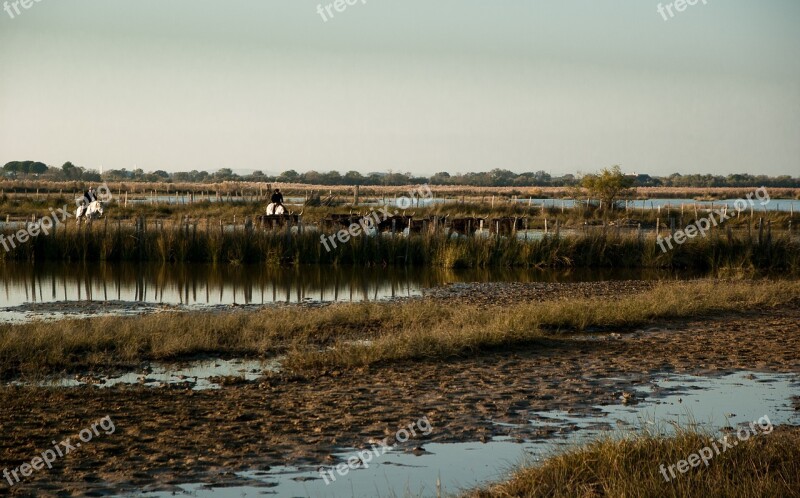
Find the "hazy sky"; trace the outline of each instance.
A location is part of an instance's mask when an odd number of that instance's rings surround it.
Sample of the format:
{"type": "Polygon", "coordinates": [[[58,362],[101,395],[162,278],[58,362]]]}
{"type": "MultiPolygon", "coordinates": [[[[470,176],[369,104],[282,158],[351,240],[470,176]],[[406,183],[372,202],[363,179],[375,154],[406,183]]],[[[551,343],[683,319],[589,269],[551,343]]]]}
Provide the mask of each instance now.
{"type": "Polygon", "coordinates": [[[515,171],[588,172],[617,163],[626,171],[655,174],[692,173],[800,174],[800,0],[702,0],[667,21],[657,12],[657,0],[362,0],[325,22],[317,12],[318,0],[40,0],[14,18],[0,10],[0,162],[32,159],[59,166],[68,160],[87,168],[165,170],[260,169],[267,172],[319,170],[410,171],[419,174],[478,171],[499,167],[515,171]]]}

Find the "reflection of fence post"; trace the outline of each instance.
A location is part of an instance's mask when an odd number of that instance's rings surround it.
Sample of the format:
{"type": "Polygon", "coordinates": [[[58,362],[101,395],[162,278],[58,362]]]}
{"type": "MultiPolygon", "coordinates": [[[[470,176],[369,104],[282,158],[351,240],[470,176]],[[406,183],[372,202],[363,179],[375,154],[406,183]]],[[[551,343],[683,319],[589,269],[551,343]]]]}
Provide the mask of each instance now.
{"type": "Polygon", "coordinates": [[[758,244],[760,247],[762,243],[763,229],[763,218],[759,217],[759,225],[758,240],[758,244]]]}

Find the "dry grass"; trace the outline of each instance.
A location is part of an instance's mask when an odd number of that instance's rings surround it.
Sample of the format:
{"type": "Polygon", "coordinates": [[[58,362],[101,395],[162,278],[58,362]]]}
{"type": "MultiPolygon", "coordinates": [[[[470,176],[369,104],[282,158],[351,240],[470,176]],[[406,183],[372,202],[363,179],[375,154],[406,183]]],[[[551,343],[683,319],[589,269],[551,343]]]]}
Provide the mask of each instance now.
{"type": "Polygon", "coordinates": [[[583,331],[590,327],[623,328],[638,326],[657,320],[664,320],[760,307],[776,307],[800,297],[800,282],[737,282],[724,285],[710,281],[663,283],[647,294],[617,298],[583,299],[520,304],[496,309],[482,310],[469,305],[443,307],[432,303],[421,305],[398,332],[376,336],[370,345],[345,345],[325,351],[294,351],[287,360],[286,365],[296,370],[323,369],[346,366],[350,368],[386,362],[432,358],[443,358],[468,355],[482,350],[523,344],[547,335],[583,331]]]}
{"type": "Polygon", "coordinates": [[[464,495],[470,498],[544,497],[555,498],[579,497],[584,498],[607,497],[717,497],[740,498],[763,497],[800,497],[800,427],[777,428],[769,434],[762,434],[713,457],[708,467],[701,464],[667,483],[659,470],[661,463],[668,467],[709,445],[709,439],[717,439],[708,434],[679,430],[675,437],[663,437],[645,433],[632,438],[618,439],[603,439],[550,458],[539,464],[519,471],[507,482],[464,495]]]}
{"type": "Polygon", "coordinates": [[[729,281],[722,285],[715,281],[700,281],[662,283],[646,294],[612,298],[579,299],[520,304],[500,309],[478,309],[473,304],[455,303],[448,305],[426,300],[401,303],[364,303],[337,305],[309,309],[296,307],[220,313],[162,313],[137,317],[101,317],[83,320],[67,320],[0,326],[0,377],[47,374],[60,371],[127,366],[150,360],[181,360],[208,354],[225,357],[261,357],[286,353],[285,367],[298,372],[353,367],[389,362],[466,356],[490,349],[525,344],[547,335],[582,332],[590,327],[622,329],[656,321],[757,308],[777,307],[797,299],[800,294],[800,281],[729,281]],[[367,339],[369,344],[352,342],[367,339]]]}

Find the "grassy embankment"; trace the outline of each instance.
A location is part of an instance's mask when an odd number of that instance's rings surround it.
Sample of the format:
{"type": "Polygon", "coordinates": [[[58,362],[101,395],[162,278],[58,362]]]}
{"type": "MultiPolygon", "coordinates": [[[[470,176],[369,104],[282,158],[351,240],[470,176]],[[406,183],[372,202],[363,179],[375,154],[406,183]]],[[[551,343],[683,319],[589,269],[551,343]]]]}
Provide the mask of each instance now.
{"type": "Polygon", "coordinates": [[[185,360],[205,354],[226,357],[261,357],[286,353],[285,368],[297,372],[357,367],[388,362],[469,356],[486,350],[522,345],[540,338],[580,332],[590,327],[619,330],[665,320],[758,308],[778,307],[797,300],[800,295],[800,281],[731,281],[721,285],[713,280],[660,283],[650,293],[609,298],[557,300],[506,306],[501,310],[477,309],[474,304],[455,302],[449,305],[427,300],[402,303],[365,303],[338,305],[312,309],[294,307],[225,313],[163,313],[138,317],[98,317],[87,320],[67,320],[0,326],[0,377],[37,376],[61,371],[129,366],[150,360],[185,360]],[[369,344],[353,343],[357,340],[370,340],[369,344]]]}
{"type": "MultiPolygon", "coordinates": [[[[476,237],[449,239],[440,233],[419,234],[408,237],[356,237],[327,251],[320,240],[320,233],[309,230],[299,234],[253,228],[224,226],[220,223],[148,223],[142,231],[132,224],[109,221],[96,222],[92,227],[77,229],[73,223],[61,224],[47,235],[41,234],[13,247],[7,241],[8,251],[0,251],[0,260],[37,261],[129,261],[229,263],[379,265],[416,266],[455,268],[539,267],[688,268],[702,270],[724,268],[800,270],[800,239],[794,234],[780,229],[782,214],[774,214],[775,222],[733,230],[734,220],[726,227],[712,228],[706,237],[698,237],[663,253],[652,234],[609,227],[587,228],[571,234],[553,232],[538,240],[521,240],[516,237],[476,237]]],[[[7,229],[2,231],[8,237],[13,230],[7,229]]]]}
{"type": "Polygon", "coordinates": [[[626,438],[605,438],[551,457],[538,464],[518,470],[509,481],[465,494],[469,498],[546,497],[555,498],[580,497],[725,497],[732,498],[771,497],[800,497],[800,427],[779,427],[769,434],[763,434],[740,443],[736,447],[714,456],[707,467],[701,461],[699,466],[667,482],[659,470],[661,464],[668,467],[709,445],[711,439],[719,438],[707,433],[679,430],[675,436],[669,437],[646,433],[626,438]]]}

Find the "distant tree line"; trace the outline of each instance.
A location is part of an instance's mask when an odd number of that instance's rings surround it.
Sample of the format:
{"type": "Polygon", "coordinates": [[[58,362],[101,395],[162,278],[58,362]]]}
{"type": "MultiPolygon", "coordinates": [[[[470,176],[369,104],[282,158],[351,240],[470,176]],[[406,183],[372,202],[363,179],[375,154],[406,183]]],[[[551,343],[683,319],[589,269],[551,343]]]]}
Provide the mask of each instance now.
{"type": "MultiPolygon", "coordinates": [[[[493,169],[487,172],[456,174],[440,172],[428,177],[398,172],[362,174],[356,171],[349,171],[344,174],[334,171],[325,172],[309,171],[301,174],[292,169],[271,177],[258,170],[248,175],[235,174],[230,168],[222,168],[212,173],[198,170],[171,173],[161,170],[145,172],[141,169],[122,169],[105,171],[101,176],[96,170],[79,167],[68,162],[60,167],[48,166],[41,162],[27,161],[11,161],[2,167],[4,177],[21,178],[34,177],[53,180],[113,181],[141,182],[212,183],[227,181],[273,182],[328,185],[394,186],[427,183],[433,185],[461,185],[483,187],[573,187],[581,184],[581,178],[571,174],[552,176],[544,171],[517,173],[503,169],[493,169]]],[[[748,187],[759,186],[789,188],[800,188],[800,179],[787,175],[771,177],[765,175],[733,174],[725,176],[719,175],[702,174],[683,175],[675,173],[665,177],[658,177],[645,174],[629,175],[635,187],[748,187]]]]}
{"type": "Polygon", "coordinates": [[[101,181],[101,176],[97,171],[76,166],[70,162],[66,162],[60,167],[47,166],[45,163],[30,161],[12,161],[4,165],[2,169],[3,175],[8,178],[31,178],[31,177],[54,180],[66,180],[101,181]]]}

